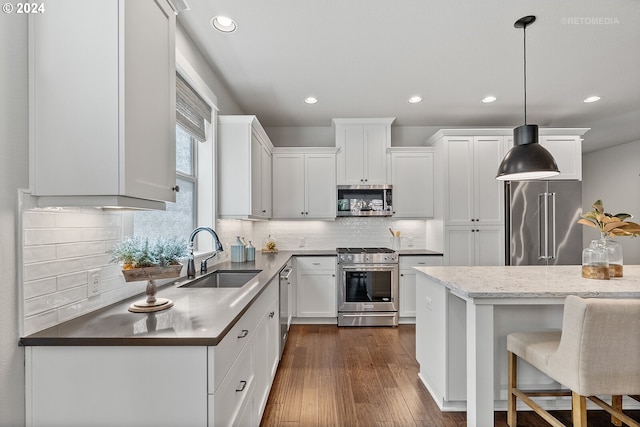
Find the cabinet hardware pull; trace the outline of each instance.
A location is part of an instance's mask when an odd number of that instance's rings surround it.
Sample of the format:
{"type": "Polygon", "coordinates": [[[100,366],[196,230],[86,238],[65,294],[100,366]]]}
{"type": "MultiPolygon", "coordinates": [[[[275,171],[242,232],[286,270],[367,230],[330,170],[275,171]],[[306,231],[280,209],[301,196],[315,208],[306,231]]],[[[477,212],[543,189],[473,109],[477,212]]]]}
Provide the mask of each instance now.
{"type": "Polygon", "coordinates": [[[180,190],[180,189],[179,185],[174,186],[172,189],[174,192],[179,192],[180,190]]]}
{"type": "Polygon", "coordinates": [[[276,312],[272,311],[269,313],[269,318],[273,318],[275,313],[276,312]]]}
{"type": "Polygon", "coordinates": [[[419,265],[424,265],[427,263],[425,262],[418,262],[419,265]]]}
{"type": "Polygon", "coordinates": [[[266,213],[266,210],[262,210],[263,213],[266,213]]]}
{"type": "Polygon", "coordinates": [[[234,391],[238,392],[242,392],[246,388],[247,382],[248,381],[241,380],[240,383],[240,388],[238,388],[234,391]]]}
{"type": "Polygon", "coordinates": [[[243,338],[247,336],[249,332],[249,331],[244,329],[240,332],[242,333],[237,337],[239,338],[243,338]]]}
{"type": "Polygon", "coordinates": [[[301,212],[301,215],[304,215],[304,212],[301,212]]]}
{"type": "Polygon", "coordinates": [[[403,272],[401,275],[400,273],[400,277],[404,277],[404,276],[403,272]]]}
{"type": "Polygon", "coordinates": [[[320,265],[320,263],[318,262],[314,262],[311,264],[316,265],[320,265]]]}

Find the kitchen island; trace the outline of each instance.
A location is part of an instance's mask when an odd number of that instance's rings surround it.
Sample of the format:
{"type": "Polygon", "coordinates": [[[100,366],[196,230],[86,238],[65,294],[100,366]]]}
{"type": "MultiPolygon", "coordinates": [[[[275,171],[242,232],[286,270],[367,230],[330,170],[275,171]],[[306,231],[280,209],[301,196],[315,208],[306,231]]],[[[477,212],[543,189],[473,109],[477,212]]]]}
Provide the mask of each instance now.
{"type": "MultiPolygon", "coordinates": [[[[506,334],[515,331],[521,331],[561,329],[564,298],[568,295],[605,298],[640,298],[640,266],[624,266],[624,277],[607,280],[585,279],[581,277],[581,266],[511,266],[479,267],[417,267],[416,357],[420,365],[420,378],[442,410],[467,410],[467,426],[472,427],[492,426],[494,422],[494,410],[505,410],[507,394],[507,367],[506,334]]],[[[519,371],[519,382],[529,389],[558,387],[558,385],[525,364],[519,371]]],[[[568,401],[560,398],[546,401],[543,405],[551,409],[565,409],[569,407],[568,401]]]]}

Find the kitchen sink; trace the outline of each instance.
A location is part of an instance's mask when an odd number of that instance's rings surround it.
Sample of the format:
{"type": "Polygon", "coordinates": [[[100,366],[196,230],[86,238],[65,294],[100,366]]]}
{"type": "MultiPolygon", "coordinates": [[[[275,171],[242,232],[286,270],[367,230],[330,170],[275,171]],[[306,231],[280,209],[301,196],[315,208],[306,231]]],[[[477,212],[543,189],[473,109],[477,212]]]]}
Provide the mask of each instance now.
{"type": "Polygon", "coordinates": [[[238,288],[243,286],[263,270],[218,270],[213,272],[189,281],[188,281],[178,287],[201,288],[238,288]]]}

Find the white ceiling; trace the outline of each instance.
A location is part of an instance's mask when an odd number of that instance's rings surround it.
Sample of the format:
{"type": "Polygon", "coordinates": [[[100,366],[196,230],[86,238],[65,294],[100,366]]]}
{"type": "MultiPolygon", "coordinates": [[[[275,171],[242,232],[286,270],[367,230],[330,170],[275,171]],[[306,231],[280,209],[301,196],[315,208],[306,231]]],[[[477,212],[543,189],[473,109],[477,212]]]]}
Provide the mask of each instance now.
{"type": "Polygon", "coordinates": [[[537,21],[527,29],[527,90],[528,122],[542,126],[589,127],[593,129],[585,135],[584,152],[640,139],[640,0],[187,0],[190,9],[179,14],[178,18],[247,114],[256,114],[265,127],[329,126],[332,117],[397,117],[394,126],[517,126],[523,123],[523,31],[512,26],[517,19],[526,15],[536,15],[537,21]],[[230,34],[219,33],[210,26],[210,19],[216,15],[228,15],[238,22],[238,30],[230,34]],[[420,104],[408,104],[407,99],[416,93],[425,99],[420,104]],[[603,99],[587,105],[581,100],[596,93],[603,99]],[[499,98],[492,104],[481,104],[482,97],[492,94],[499,98]],[[320,100],[316,105],[303,104],[303,99],[311,94],[320,100]]]}

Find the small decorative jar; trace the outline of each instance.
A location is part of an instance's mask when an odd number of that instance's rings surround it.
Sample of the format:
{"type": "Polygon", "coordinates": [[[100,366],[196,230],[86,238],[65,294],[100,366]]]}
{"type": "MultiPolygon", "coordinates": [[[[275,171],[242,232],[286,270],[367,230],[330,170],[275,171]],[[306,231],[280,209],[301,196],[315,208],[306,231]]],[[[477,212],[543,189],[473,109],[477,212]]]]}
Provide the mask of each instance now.
{"type": "Polygon", "coordinates": [[[255,247],[253,246],[251,241],[250,240],[248,244],[245,248],[246,252],[246,261],[255,261],[255,247]]]}
{"type": "Polygon", "coordinates": [[[617,242],[611,239],[606,233],[602,233],[601,239],[604,243],[604,245],[608,253],[610,277],[623,277],[623,257],[622,246],[617,242]]]}
{"type": "Polygon", "coordinates": [[[608,253],[603,240],[592,240],[589,246],[583,250],[582,257],[582,277],[593,279],[603,279],[608,280],[610,277],[608,253]]]}
{"type": "Polygon", "coordinates": [[[246,257],[245,256],[245,246],[241,241],[238,235],[235,243],[231,245],[231,262],[245,262],[246,257]]]}
{"type": "Polygon", "coordinates": [[[278,251],[275,239],[270,235],[268,235],[267,239],[265,239],[264,247],[263,252],[274,252],[272,253],[278,252],[278,251]]]}

